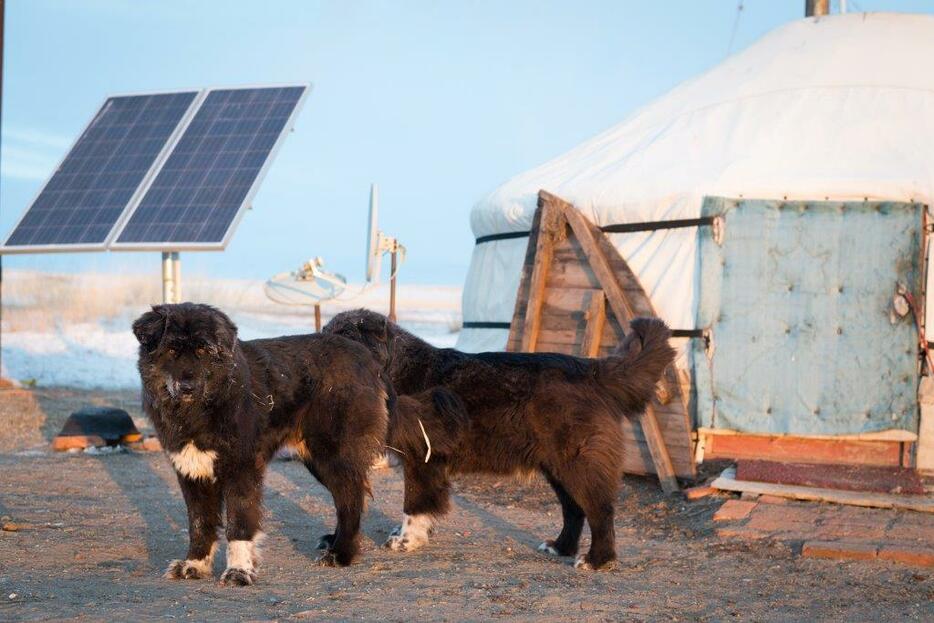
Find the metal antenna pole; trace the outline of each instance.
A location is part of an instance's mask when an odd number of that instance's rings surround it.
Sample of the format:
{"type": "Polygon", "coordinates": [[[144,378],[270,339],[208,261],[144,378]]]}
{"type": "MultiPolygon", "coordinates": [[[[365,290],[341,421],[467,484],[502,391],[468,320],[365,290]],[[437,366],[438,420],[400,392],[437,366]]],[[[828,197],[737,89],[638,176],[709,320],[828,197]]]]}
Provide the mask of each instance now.
{"type": "Polygon", "coordinates": [[[390,304],[388,317],[391,322],[396,322],[396,290],[397,254],[397,244],[393,242],[393,247],[391,253],[391,266],[390,289],[390,304]]]}

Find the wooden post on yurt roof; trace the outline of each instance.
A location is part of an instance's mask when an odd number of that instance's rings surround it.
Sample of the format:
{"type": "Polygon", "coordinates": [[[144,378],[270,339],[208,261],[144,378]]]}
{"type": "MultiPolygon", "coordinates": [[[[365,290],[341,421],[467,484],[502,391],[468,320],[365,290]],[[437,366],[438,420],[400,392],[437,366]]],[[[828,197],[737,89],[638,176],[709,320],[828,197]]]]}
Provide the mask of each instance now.
{"type": "Polygon", "coordinates": [[[807,17],[827,15],[829,14],[829,0],[805,0],[805,16],[807,17]]]}

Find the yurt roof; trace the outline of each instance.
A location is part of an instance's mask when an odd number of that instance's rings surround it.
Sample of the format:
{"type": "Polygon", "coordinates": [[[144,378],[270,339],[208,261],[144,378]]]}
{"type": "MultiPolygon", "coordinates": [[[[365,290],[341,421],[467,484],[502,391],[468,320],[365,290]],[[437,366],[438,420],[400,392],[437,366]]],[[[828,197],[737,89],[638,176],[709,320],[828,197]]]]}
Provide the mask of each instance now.
{"type": "Polygon", "coordinates": [[[610,129],[553,160],[509,180],[474,207],[471,223],[476,236],[528,229],[539,189],[545,189],[572,202],[598,224],[697,217],[704,194],[762,198],[878,198],[928,201],[934,194],[934,77],[929,65],[934,57],[934,16],[879,13],[852,13],[799,20],[780,27],[707,72],[679,86],[610,129]]]}

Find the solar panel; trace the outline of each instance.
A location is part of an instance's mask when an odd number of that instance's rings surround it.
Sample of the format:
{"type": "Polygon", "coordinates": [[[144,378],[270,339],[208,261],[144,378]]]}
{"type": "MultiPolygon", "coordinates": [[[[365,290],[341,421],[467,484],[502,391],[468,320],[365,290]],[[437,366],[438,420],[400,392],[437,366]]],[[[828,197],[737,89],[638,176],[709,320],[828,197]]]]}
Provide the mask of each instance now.
{"type": "Polygon", "coordinates": [[[83,250],[99,250],[104,249],[109,236],[140,185],[157,163],[162,152],[197,96],[198,91],[174,93],[112,97],[107,99],[16,225],[7,240],[2,251],[83,250]]]}
{"type": "Polygon", "coordinates": [[[260,179],[289,128],[307,90],[307,86],[287,86],[271,88],[218,89],[209,91],[176,145],[111,246],[115,249],[217,249],[225,246],[237,222],[258,188],[260,179]]]}

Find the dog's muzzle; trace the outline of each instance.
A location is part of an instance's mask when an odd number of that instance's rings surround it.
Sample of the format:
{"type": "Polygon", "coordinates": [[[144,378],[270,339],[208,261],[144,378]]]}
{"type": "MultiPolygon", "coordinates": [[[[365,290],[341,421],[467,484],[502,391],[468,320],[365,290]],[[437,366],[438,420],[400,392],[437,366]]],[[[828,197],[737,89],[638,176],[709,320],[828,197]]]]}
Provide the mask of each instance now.
{"type": "Polygon", "coordinates": [[[198,388],[196,383],[190,380],[177,380],[170,377],[166,379],[166,387],[171,397],[184,402],[191,402],[194,398],[198,388]]]}

